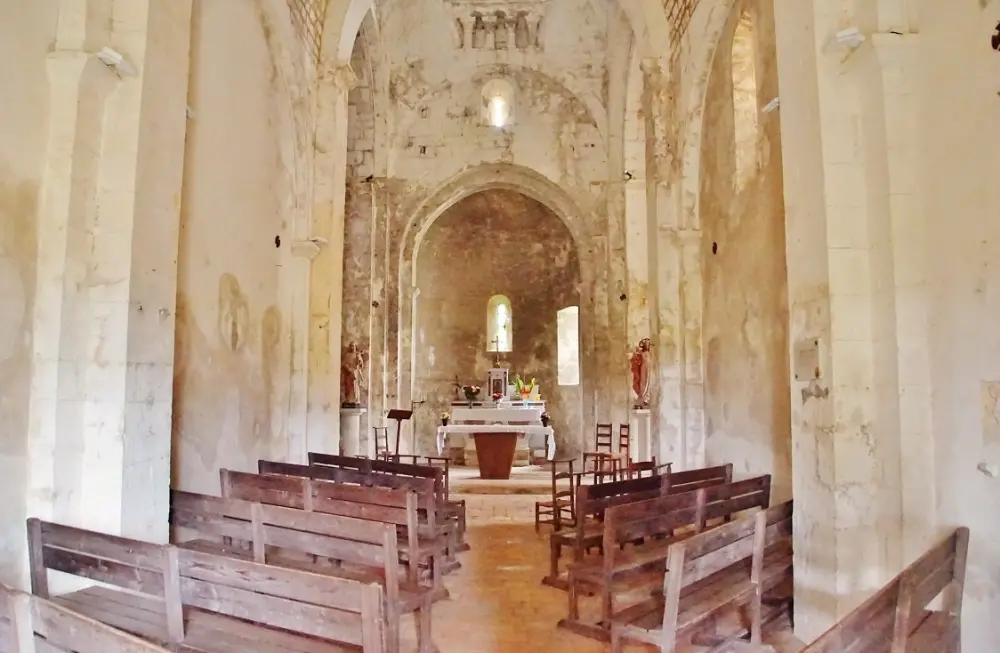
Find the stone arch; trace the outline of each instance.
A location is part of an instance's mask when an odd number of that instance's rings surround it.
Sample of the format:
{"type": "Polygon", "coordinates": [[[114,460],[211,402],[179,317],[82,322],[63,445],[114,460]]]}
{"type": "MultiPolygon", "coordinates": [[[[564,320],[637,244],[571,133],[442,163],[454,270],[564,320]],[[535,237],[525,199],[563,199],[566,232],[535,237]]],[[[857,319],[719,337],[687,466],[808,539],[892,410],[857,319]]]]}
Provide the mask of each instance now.
{"type": "Polygon", "coordinates": [[[633,34],[642,57],[656,57],[669,50],[671,39],[671,30],[662,2],[649,2],[645,0],[618,0],[619,5],[626,16],[632,28],[633,34]]]}
{"type": "MultiPolygon", "coordinates": [[[[505,163],[486,163],[457,174],[428,195],[411,213],[404,229],[398,254],[398,335],[397,340],[399,368],[397,391],[399,405],[407,405],[413,397],[414,361],[412,354],[413,328],[415,314],[414,287],[415,265],[421,241],[435,221],[448,209],[473,194],[491,189],[506,189],[520,193],[541,203],[564,223],[570,234],[578,255],[580,270],[580,317],[581,351],[594,352],[592,326],[595,313],[593,288],[594,268],[586,238],[585,211],[565,190],[547,177],[528,167],[505,163]]],[[[595,379],[591,376],[585,376],[583,386],[583,414],[589,417],[595,379]]]]}
{"type": "Polygon", "coordinates": [[[406,225],[400,257],[400,264],[414,259],[421,240],[435,220],[449,208],[469,196],[487,189],[500,188],[516,191],[538,201],[547,207],[565,223],[571,234],[578,251],[583,251],[583,236],[585,232],[582,223],[583,211],[564,189],[545,176],[528,167],[505,163],[491,163],[477,166],[457,174],[434,191],[415,209],[406,225]]]}
{"type": "Polygon", "coordinates": [[[377,15],[376,10],[376,4],[374,0],[331,0],[327,13],[324,29],[324,46],[331,39],[336,38],[336,49],[323,56],[324,60],[350,61],[355,39],[367,14],[377,15]]]}

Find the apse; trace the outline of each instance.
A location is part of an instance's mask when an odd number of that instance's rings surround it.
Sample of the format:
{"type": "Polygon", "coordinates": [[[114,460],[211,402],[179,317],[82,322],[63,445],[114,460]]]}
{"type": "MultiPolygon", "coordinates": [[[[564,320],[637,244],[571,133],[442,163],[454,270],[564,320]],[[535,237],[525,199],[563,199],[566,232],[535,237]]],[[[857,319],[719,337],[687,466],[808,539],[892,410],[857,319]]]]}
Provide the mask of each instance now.
{"type": "MultiPolygon", "coordinates": [[[[536,200],[513,190],[493,189],[475,193],[444,211],[428,230],[417,251],[414,350],[414,399],[427,402],[417,416],[418,448],[432,449],[439,415],[456,399],[456,385],[473,384],[484,385],[488,368],[507,367],[511,378],[535,379],[552,420],[557,444],[564,446],[582,429],[579,309],[580,264],[573,238],[562,219],[536,200]]],[[[466,444],[460,438],[448,443],[454,461],[468,463],[463,454],[466,444]]],[[[534,443],[526,443],[519,449],[516,463],[528,463],[534,443]]]]}

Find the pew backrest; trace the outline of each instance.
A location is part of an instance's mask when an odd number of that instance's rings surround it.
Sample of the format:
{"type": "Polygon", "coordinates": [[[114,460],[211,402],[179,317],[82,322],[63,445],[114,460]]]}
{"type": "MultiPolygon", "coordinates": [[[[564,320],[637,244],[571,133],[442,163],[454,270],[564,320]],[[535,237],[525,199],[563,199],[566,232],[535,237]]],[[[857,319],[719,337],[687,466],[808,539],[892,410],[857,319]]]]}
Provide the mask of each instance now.
{"type": "Polygon", "coordinates": [[[166,649],[99,622],[38,596],[30,595],[0,583],[0,652],[9,653],[168,653],[166,649]]]}
{"type": "Polygon", "coordinates": [[[756,508],[765,509],[770,506],[771,480],[771,475],[763,475],[734,482],[709,486],[705,487],[707,502],[704,517],[707,522],[717,519],[728,519],[737,513],[756,508]]]}
{"type": "Polygon", "coordinates": [[[957,651],[969,534],[968,528],[958,528],[908,566],[878,591],[808,646],[802,653],[839,653],[846,650],[900,652],[906,651],[908,640],[925,635],[934,639],[934,645],[926,650],[933,650],[937,653],[953,653],[957,651]],[[927,609],[930,603],[944,593],[943,610],[934,612],[927,609]],[[924,633],[920,632],[925,623],[941,629],[924,633]]]}
{"type": "MultiPolygon", "coordinates": [[[[668,553],[663,588],[665,603],[662,627],[665,638],[670,641],[678,635],[678,616],[685,589],[705,581],[715,574],[736,568],[744,573],[745,582],[759,585],[765,554],[769,551],[779,551],[791,556],[793,502],[787,502],[775,507],[711,529],[670,545],[668,553]]],[[[698,606],[687,606],[684,613],[689,616],[698,614],[698,606]]],[[[709,618],[716,606],[707,606],[702,617],[709,618]]],[[[733,579],[727,576],[728,585],[733,579]]]]}
{"type": "Polygon", "coordinates": [[[173,527],[211,538],[230,538],[243,543],[252,551],[255,562],[268,564],[268,547],[290,552],[323,557],[363,566],[384,568],[389,575],[398,565],[396,529],[388,524],[319,512],[312,512],[279,506],[172,490],[170,519],[173,527]]]}
{"type": "Polygon", "coordinates": [[[443,468],[436,466],[415,464],[392,461],[310,452],[308,456],[309,466],[315,465],[351,469],[368,474],[377,473],[416,478],[433,479],[435,490],[440,500],[446,500],[446,481],[443,468]]]}
{"type": "Polygon", "coordinates": [[[681,493],[723,484],[732,483],[733,475],[733,467],[732,463],[723,465],[667,473],[668,493],[681,493]]]}
{"type": "Polygon", "coordinates": [[[377,472],[361,472],[357,470],[320,465],[313,466],[279,462],[258,460],[258,472],[262,475],[280,475],[326,481],[347,485],[353,485],[368,488],[385,488],[415,492],[417,499],[417,505],[422,520],[433,528],[437,522],[436,516],[439,508],[434,479],[399,476],[377,472]]]}
{"type": "Polygon", "coordinates": [[[53,570],[122,588],[163,602],[169,641],[177,643],[183,641],[184,631],[178,579],[176,550],[169,547],[71,527],[31,518],[27,523],[31,587],[32,593],[43,598],[50,598],[47,570],[53,570]]]}
{"type": "Polygon", "coordinates": [[[408,490],[350,485],[293,476],[248,473],[222,469],[220,475],[223,496],[242,500],[269,504],[405,527],[409,551],[416,551],[418,547],[420,528],[416,494],[408,490]]]}
{"type": "Polygon", "coordinates": [[[363,647],[365,653],[383,651],[383,588],[378,583],[365,583],[350,579],[267,565],[186,549],[174,549],[177,553],[182,601],[186,605],[288,631],[363,647]]]}

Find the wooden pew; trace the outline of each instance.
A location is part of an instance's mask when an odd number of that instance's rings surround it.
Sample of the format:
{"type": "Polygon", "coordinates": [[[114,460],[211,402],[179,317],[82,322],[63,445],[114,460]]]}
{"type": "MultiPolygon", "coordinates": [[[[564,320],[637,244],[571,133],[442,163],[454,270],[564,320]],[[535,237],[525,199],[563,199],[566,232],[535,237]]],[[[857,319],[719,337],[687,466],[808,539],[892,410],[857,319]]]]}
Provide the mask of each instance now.
{"type": "Polygon", "coordinates": [[[169,653],[166,649],[72,611],[53,602],[0,584],[0,653],[169,653]]]}
{"type": "Polygon", "coordinates": [[[668,551],[662,594],[647,602],[630,607],[613,616],[611,632],[612,653],[622,653],[625,640],[655,645],[663,653],[674,653],[685,639],[691,639],[695,645],[711,647],[712,651],[769,650],[761,644],[763,594],[787,579],[792,568],[792,502],[788,502],[671,544],[668,551]],[[720,634],[717,629],[721,617],[738,617],[744,608],[750,621],[729,632],[720,634]],[[748,634],[747,647],[739,646],[748,634]]]}
{"type": "Polygon", "coordinates": [[[431,589],[400,579],[396,528],[390,524],[258,503],[172,490],[170,522],[175,532],[175,544],[189,549],[289,568],[382,584],[385,590],[387,647],[391,653],[399,650],[400,615],[416,612],[418,639],[422,653],[430,653],[435,649],[431,636],[431,606],[434,598],[431,589]],[[195,538],[183,537],[192,532],[195,538]]]}
{"type": "Polygon", "coordinates": [[[283,475],[364,487],[384,488],[408,490],[416,494],[421,536],[435,539],[444,544],[446,555],[442,565],[442,571],[447,574],[461,567],[456,557],[457,551],[457,526],[447,521],[438,502],[436,483],[433,478],[420,478],[408,476],[400,476],[379,472],[362,472],[358,470],[320,465],[314,466],[259,460],[258,469],[259,474],[283,475]]]}
{"type": "Polygon", "coordinates": [[[660,475],[628,480],[589,485],[577,486],[575,502],[576,518],[574,528],[557,531],[550,534],[550,565],[549,574],[542,579],[542,584],[561,589],[568,589],[567,579],[559,574],[559,563],[563,548],[570,548],[574,561],[582,561],[586,550],[600,545],[602,531],[601,518],[608,507],[622,503],[653,498],[667,495],[669,484],[668,475],[660,475]]]}
{"type": "Polygon", "coordinates": [[[32,590],[35,595],[50,599],[47,570],[51,569],[97,581],[122,589],[97,586],[51,598],[62,606],[168,648],[181,647],[185,653],[232,653],[239,650],[260,653],[330,653],[361,649],[365,653],[385,652],[384,599],[382,585],[267,565],[164,545],[157,545],[31,519],[28,523],[32,590]]]}
{"type": "MultiPolygon", "coordinates": [[[[466,524],[465,501],[451,501],[449,495],[448,468],[431,465],[424,465],[413,463],[403,463],[401,455],[394,455],[392,460],[375,460],[363,458],[310,452],[308,456],[309,466],[318,465],[356,470],[367,474],[378,473],[417,478],[430,478],[434,480],[435,491],[439,506],[439,517],[445,521],[455,525],[458,552],[470,550],[468,544],[464,541],[466,524]]],[[[412,456],[412,460],[417,460],[418,456],[412,456]]]]}
{"type": "Polygon", "coordinates": [[[806,648],[802,653],[839,653],[843,651],[870,653],[955,653],[961,652],[960,626],[969,535],[969,530],[963,527],[957,529],[911,564],[887,584],[806,648]],[[943,593],[942,610],[929,610],[930,603],[943,593]]]}
{"type": "Polygon", "coordinates": [[[645,500],[669,494],[681,493],[732,482],[732,464],[727,464],[629,480],[577,486],[576,507],[577,521],[574,529],[552,533],[550,537],[550,573],[542,580],[542,584],[564,590],[568,588],[567,579],[559,573],[559,563],[563,548],[572,549],[574,561],[582,561],[585,551],[600,546],[603,531],[601,520],[607,507],[632,501],[645,500]]]}
{"type": "Polygon", "coordinates": [[[607,507],[602,532],[602,556],[574,563],[569,569],[569,615],[560,625],[581,634],[603,640],[609,637],[614,594],[622,589],[634,590],[644,588],[654,591],[662,578],[662,570],[672,543],[700,532],[717,520],[727,521],[745,510],[768,508],[770,494],[770,476],[766,475],[729,484],[704,487],[698,490],[607,507]],[[595,590],[601,600],[602,618],[597,626],[580,622],[579,614],[579,595],[586,590],[595,590]]]}
{"type": "Polygon", "coordinates": [[[445,552],[442,541],[421,534],[416,494],[405,489],[371,488],[314,480],[300,476],[253,474],[222,469],[219,474],[223,497],[391,524],[405,541],[398,543],[401,562],[407,563],[409,580],[414,583],[420,581],[419,570],[421,565],[425,566],[435,589],[435,599],[448,596],[442,582],[445,552]]]}

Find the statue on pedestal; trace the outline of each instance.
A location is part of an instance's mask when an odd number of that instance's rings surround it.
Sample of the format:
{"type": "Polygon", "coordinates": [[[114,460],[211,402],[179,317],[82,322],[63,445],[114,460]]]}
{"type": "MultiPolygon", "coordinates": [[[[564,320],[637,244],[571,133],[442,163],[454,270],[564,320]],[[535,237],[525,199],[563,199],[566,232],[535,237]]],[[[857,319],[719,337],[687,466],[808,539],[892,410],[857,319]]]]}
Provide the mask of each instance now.
{"type": "Polygon", "coordinates": [[[342,402],[341,408],[360,408],[359,397],[359,387],[363,383],[364,369],[367,361],[366,355],[355,343],[351,342],[344,349],[342,353],[340,374],[342,402]]]}
{"type": "Polygon", "coordinates": [[[645,409],[649,407],[650,397],[650,378],[652,367],[651,340],[645,337],[628,356],[632,375],[632,388],[636,398],[634,408],[639,409],[645,409]]]}

